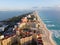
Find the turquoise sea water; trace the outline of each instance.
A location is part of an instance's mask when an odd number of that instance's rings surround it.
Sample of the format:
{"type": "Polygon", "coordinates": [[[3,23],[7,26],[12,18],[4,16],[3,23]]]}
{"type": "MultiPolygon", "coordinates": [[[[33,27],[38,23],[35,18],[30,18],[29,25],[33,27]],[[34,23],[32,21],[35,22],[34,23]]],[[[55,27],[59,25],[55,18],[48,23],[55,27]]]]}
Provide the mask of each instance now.
{"type": "Polygon", "coordinates": [[[40,10],[39,13],[39,15],[43,21],[46,25],[48,29],[52,32],[53,32],[53,40],[57,43],[55,44],[60,45],[60,11],[56,10],[40,10]]]}

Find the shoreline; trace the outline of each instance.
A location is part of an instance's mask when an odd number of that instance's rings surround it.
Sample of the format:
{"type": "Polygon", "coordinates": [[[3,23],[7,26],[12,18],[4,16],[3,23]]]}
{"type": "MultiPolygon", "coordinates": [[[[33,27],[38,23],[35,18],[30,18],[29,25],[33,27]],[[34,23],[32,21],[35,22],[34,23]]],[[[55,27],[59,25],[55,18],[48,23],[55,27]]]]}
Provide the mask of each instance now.
{"type": "Polygon", "coordinates": [[[39,15],[37,13],[37,17],[40,19],[38,19],[40,23],[41,22],[42,25],[44,25],[44,30],[45,28],[44,32],[45,31],[48,37],[49,45],[57,45],[55,41],[53,40],[52,36],[52,32],[49,30],[48,29],[46,26],[46,25],[41,19],[39,15]]]}
{"type": "Polygon", "coordinates": [[[41,20],[42,21],[44,26],[46,30],[45,31],[48,37],[48,39],[50,43],[50,45],[57,45],[55,41],[54,42],[52,35],[53,37],[53,33],[47,28],[45,23],[41,20]]]}
{"type": "Polygon", "coordinates": [[[49,38],[51,42],[53,45],[57,45],[55,41],[54,42],[52,35],[53,37],[53,33],[49,30],[48,30],[50,35],[49,38]]]}

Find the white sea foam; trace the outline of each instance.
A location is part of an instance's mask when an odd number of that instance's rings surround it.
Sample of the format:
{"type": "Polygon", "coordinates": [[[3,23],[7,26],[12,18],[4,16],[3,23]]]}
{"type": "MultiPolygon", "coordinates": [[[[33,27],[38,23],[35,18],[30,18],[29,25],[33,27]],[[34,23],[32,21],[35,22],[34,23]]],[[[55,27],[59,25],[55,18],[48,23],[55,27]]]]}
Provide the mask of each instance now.
{"type": "Polygon", "coordinates": [[[60,30],[50,30],[54,33],[53,34],[56,38],[60,38],[60,30]]]}
{"type": "Polygon", "coordinates": [[[53,22],[51,21],[44,21],[48,23],[53,22]]]}
{"type": "Polygon", "coordinates": [[[49,24],[45,26],[49,27],[54,27],[56,25],[52,24],[49,24]]]}

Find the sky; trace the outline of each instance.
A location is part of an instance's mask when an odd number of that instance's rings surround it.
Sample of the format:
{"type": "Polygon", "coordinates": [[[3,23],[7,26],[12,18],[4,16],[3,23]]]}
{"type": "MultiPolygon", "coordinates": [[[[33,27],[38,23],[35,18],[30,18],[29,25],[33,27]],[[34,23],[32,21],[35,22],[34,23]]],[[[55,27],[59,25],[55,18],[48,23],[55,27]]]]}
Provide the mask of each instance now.
{"type": "Polygon", "coordinates": [[[58,7],[56,6],[60,7],[60,0],[0,0],[0,10],[15,10],[26,9],[30,9],[34,7],[40,7],[38,8],[47,7],[58,7]]]}

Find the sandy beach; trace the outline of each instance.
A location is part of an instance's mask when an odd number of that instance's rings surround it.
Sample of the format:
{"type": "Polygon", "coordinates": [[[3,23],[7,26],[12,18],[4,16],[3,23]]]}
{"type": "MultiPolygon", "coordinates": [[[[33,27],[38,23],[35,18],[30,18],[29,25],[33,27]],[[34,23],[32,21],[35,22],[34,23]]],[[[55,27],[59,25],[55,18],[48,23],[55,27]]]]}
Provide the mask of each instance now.
{"type": "Polygon", "coordinates": [[[52,35],[53,37],[53,33],[52,32],[48,30],[50,34],[49,33],[50,37],[49,35],[50,42],[53,44],[51,45],[57,45],[53,39],[52,35]]]}
{"type": "MultiPolygon", "coordinates": [[[[57,45],[55,41],[54,42],[52,35],[53,37],[53,33],[49,30],[47,28],[45,24],[43,22],[44,27],[45,31],[44,29],[45,33],[44,35],[46,35],[46,38],[44,38],[48,41],[44,43],[48,43],[43,45],[57,45]]],[[[42,21],[41,20],[41,22],[42,22],[42,21]]]]}
{"type": "Polygon", "coordinates": [[[43,26],[42,31],[46,33],[43,33],[44,36],[42,38],[44,38],[45,35],[45,39],[43,39],[42,39],[44,44],[45,45],[56,45],[56,44],[52,37],[52,32],[49,30],[47,28],[43,21],[41,19],[37,12],[35,12],[36,14],[35,15],[37,16],[38,20],[39,21],[41,26],[43,26]]]}
{"type": "MultiPolygon", "coordinates": [[[[53,37],[53,33],[49,30],[47,28],[45,24],[43,22],[44,28],[46,30],[42,30],[46,32],[45,33],[44,35],[46,35],[46,39],[45,37],[46,42],[44,43],[47,43],[43,45],[56,45],[56,42],[54,41],[52,35],[53,37]]],[[[41,21],[42,23],[42,20],[41,21]]]]}

